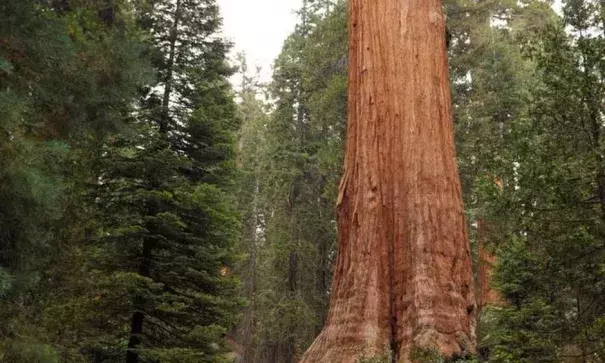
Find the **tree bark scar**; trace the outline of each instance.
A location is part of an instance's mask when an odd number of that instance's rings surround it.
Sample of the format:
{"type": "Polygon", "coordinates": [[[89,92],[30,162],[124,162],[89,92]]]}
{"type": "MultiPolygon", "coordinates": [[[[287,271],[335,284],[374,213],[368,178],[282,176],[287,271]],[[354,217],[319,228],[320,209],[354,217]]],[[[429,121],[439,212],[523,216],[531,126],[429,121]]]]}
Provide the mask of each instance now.
{"type": "Polygon", "coordinates": [[[340,183],[338,196],[336,205],[339,206],[342,204],[346,192],[349,176],[348,168],[345,168],[344,173],[343,171],[343,176],[340,183]]]}

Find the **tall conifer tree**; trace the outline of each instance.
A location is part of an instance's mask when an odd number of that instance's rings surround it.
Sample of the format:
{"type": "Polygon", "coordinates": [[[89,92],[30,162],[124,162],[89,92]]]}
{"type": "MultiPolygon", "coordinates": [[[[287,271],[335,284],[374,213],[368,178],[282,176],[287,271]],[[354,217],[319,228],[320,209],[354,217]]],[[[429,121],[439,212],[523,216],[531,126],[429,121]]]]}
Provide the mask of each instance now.
{"type": "Polygon", "coordinates": [[[107,275],[106,283],[115,287],[129,298],[117,301],[119,294],[111,294],[106,302],[115,312],[113,337],[108,354],[130,363],[154,361],[173,362],[214,362],[224,354],[222,337],[234,321],[238,305],[236,283],[230,272],[233,261],[233,244],[237,235],[237,221],[232,202],[225,192],[231,187],[234,167],[234,133],[239,123],[228,78],[232,72],[225,59],[228,45],[216,35],[221,24],[215,1],[143,1],[136,4],[139,21],[150,37],[150,53],[159,81],[144,88],[140,108],[132,117],[130,132],[117,136],[110,141],[98,196],[104,220],[99,236],[100,254],[95,268],[107,275]],[[121,347],[117,342],[128,336],[128,346],[121,347]]]}

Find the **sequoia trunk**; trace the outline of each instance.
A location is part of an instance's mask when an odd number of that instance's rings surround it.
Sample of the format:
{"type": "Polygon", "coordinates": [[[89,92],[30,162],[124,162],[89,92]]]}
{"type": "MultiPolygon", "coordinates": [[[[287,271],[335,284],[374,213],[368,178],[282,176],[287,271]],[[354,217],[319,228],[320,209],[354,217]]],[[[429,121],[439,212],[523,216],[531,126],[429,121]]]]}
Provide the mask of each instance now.
{"type": "Polygon", "coordinates": [[[364,351],[372,356],[390,348],[394,353],[394,361],[409,363],[413,349],[433,349],[448,357],[474,351],[475,306],[470,253],[465,227],[460,186],[455,154],[445,39],[445,21],[440,0],[349,0],[349,116],[347,132],[345,167],[338,200],[339,250],[333,283],[329,316],[323,331],[303,357],[303,363],[328,362],[354,363],[364,351]]]}

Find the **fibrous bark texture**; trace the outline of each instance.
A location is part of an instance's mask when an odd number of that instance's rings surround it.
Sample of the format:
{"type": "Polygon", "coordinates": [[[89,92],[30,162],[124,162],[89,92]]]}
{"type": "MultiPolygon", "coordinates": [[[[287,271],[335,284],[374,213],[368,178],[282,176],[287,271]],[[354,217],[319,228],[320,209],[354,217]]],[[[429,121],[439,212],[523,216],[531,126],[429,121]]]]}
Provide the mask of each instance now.
{"type": "Polygon", "coordinates": [[[339,247],[331,298],[330,312],[323,331],[303,357],[302,363],[354,363],[364,352],[371,354],[393,349],[396,362],[411,362],[410,353],[414,348],[434,350],[448,357],[474,351],[475,304],[470,251],[466,233],[454,144],[450,92],[445,43],[445,21],[440,0],[349,0],[349,114],[346,145],[345,169],[338,202],[339,247]]]}

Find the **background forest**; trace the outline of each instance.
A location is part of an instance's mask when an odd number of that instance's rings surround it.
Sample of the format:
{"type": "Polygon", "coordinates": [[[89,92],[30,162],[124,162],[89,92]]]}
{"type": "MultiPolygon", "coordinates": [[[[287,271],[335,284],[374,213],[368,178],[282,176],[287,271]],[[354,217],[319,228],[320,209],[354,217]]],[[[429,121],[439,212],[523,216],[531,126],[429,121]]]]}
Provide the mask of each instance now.
{"type": "MultiPolygon", "coordinates": [[[[0,361],[21,363],[86,362],[204,362],[295,363],[320,331],[327,314],[336,244],[335,200],[342,166],[347,97],[347,4],[341,0],[304,0],[297,25],[275,62],[272,82],[263,85],[240,54],[233,67],[227,60],[231,45],[220,37],[221,16],[214,0],[0,0],[0,305],[0,361]],[[228,80],[237,71],[235,87],[228,80]]],[[[478,308],[478,362],[605,362],[605,110],[605,2],[601,0],[567,0],[558,13],[548,0],[445,0],[458,158],[474,260],[478,308]]]]}

